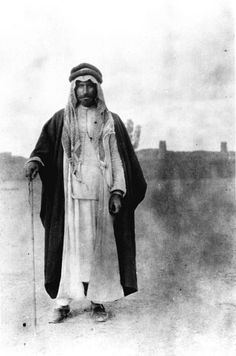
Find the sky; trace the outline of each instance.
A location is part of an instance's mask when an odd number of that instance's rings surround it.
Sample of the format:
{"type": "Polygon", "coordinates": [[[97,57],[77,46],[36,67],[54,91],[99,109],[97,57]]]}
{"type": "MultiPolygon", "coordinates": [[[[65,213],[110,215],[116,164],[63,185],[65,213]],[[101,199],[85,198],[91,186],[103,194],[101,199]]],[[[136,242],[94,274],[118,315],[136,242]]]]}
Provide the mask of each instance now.
{"type": "Polygon", "coordinates": [[[9,151],[16,155],[28,157],[34,146],[44,123],[57,111],[66,106],[70,85],[68,79],[71,68],[82,62],[88,62],[97,66],[103,73],[103,88],[107,107],[112,111],[118,113],[124,122],[129,119],[142,126],[140,144],[139,148],[157,148],[160,140],[167,140],[167,149],[178,151],[207,150],[219,151],[221,141],[227,141],[229,150],[235,150],[235,102],[234,51],[234,25],[232,1],[228,0],[187,0],[143,1],[121,0],[117,1],[43,0],[36,2],[26,0],[16,1],[9,0],[2,5],[0,17],[0,92],[1,96],[0,115],[0,152],[9,151]]]}

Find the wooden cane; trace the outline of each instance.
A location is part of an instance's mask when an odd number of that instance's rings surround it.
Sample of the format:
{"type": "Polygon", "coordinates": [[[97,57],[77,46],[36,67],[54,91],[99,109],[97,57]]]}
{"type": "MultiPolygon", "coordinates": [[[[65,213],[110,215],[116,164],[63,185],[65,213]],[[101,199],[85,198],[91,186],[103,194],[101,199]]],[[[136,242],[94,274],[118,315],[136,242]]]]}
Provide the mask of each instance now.
{"type": "Polygon", "coordinates": [[[37,325],[37,321],[36,302],[36,287],[35,268],[35,247],[34,228],[34,198],[33,181],[31,180],[30,179],[28,184],[29,192],[29,201],[31,208],[31,230],[32,250],[32,263],[33,275],[32,279],[33,285],[33,309],[34,327],[34,333],[36,336],[37,325]]]}

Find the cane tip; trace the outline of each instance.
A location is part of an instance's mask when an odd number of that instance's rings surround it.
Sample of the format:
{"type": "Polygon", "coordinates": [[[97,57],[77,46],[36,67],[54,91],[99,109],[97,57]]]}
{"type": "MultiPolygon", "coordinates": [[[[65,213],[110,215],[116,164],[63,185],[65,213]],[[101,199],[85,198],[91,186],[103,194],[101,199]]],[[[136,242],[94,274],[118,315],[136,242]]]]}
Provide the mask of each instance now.
{"type": "Polygon", "coordinates": [[[22,324],[24,328],[25,326],[26,328],[26,323],[25,322],[22,324]]]}

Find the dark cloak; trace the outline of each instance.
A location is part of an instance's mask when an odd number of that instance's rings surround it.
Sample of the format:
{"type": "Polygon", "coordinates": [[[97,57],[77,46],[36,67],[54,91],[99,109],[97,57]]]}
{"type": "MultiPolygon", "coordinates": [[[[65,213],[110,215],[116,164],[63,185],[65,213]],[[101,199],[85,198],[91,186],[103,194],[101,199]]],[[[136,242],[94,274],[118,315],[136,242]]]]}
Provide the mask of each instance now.
{"type": "MultiPolygon", "coordinates": [[[[63,149],[61,141],[64,117],[64,109],[57,112],[44,126],[35,148],[30,157],[39,157],[45,165],[40,170],[40,175],[42,182],[42,191],[40,216],[45,230],[45,263],[44,267],[45,279],[45,289],[51,298],[56,298],[59,286],[61,274],[64,231],[64,194],[63,171],[63,149]]],[[[123,164],[125,175],[127,192],[123,200],[122,208],[118,215],[114,218],[114,231],[118,254],[121,284],[125,295],[137,292],[136,259],[135,234],[134,211],[138,204],[143,200],[146,190],[146,183],[142,171],[125,127],[118,115],[112,113],[114,122],[118,148],[123,164]]]]}

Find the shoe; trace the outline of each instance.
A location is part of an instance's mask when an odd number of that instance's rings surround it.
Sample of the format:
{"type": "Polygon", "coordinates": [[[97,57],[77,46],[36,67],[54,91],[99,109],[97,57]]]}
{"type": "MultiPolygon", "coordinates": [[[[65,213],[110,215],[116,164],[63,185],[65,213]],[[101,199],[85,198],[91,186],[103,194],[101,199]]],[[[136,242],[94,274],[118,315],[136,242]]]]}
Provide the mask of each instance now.
{"type": "Polygon", "coordinates": [[[104,322],[108,320],[109,316],[108,312],[107,312],[102,304],[97,304],[92,302],[91,304],[92,308],[92,312],[91,315],[94,321],[97,322],[104,322]]]}
{"type": "Polygon", "coordinates": [[[59,308],[55,309],[54,310],[53,315],[53,319],[48,323],[55,324],[60,323],[64,321],[64,320],[70,316],[70,308],[68,304],[67,306],[63,306],[59,308]]]}

